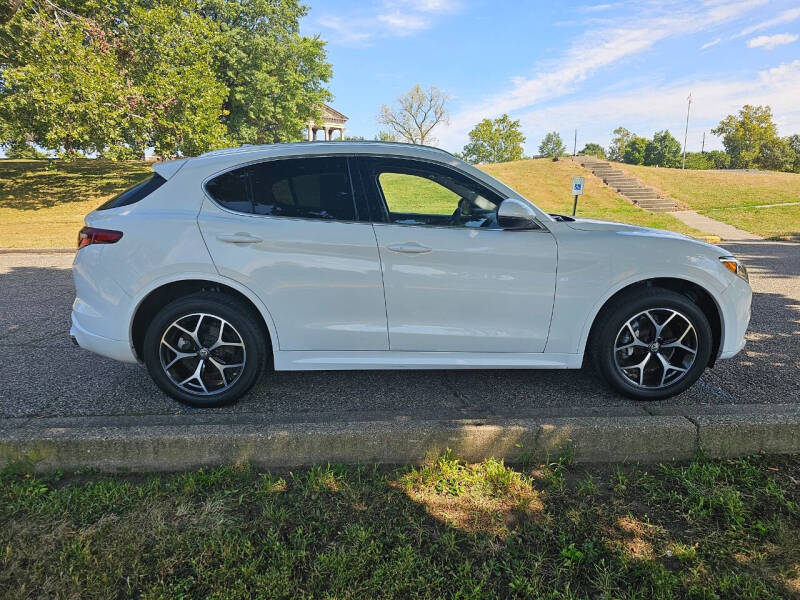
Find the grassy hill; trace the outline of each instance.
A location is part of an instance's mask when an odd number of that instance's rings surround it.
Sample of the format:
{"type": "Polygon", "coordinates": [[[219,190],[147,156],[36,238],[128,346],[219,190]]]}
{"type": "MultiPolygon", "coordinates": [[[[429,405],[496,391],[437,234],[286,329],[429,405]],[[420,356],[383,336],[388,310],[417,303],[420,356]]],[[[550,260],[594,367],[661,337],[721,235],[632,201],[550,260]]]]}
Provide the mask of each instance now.
{"type": "MultiPolygon", "coordinates": [[[[115,162],[98,160],[52,161],[0,160],[0,247],[72,247],[85,215],[107,199],[147,176],[151,171],[150,164],[143,162],[115,162]]],[[[677,231],[694,235],[700,234],[669,215],[645,212],[627,202],[571,161],[528,160],[524,161],[481,166],[485,171],[499,178],[549,212],[571,213],[572,199],[569,192],[572,177],[578,175],[587,176],[586,193],[580,198],[578,215],[625,222],[677,231]]],[[[425,212],[422,206],[410,205],[407,210],[425,212]]],[[[429,211],[436,212],[435,201],[429,211]]]]}
{"type": "Polygon", "coordinates": [[[116,162],[99,160],[53,161],[13,160],[0,160],[0,247],[74,247],[84,216],[106,200],[145,177],[151,172],[150,164],[143,162],[116,162]]]}
{"type": "Polygon", "coordinates": [[[670,169],[618,164],[619,168],[635,176],[645,183],[667,193],[690,208],[710,217],[768,238],[778,238],[800,235],[800,174],[773,172],[743,172],[670,169]]]}
{"type": "Polygon", "coordinates": [[[571,214],[574,197],[570,196],[571,182],[574,176],[586,176],[585,192],[579,199],[577,216],[588,217],[671,230],[690,235],[701,235],[702,233],[684,224],[673,216],[663,213],[652,213],[636,207],[613,191],[598,178],[570,160],[553,161],[548,159],[535,159],[504,163],[480,165],[481,169],[499,179],[548,212],[567,214],[571,214]]]}

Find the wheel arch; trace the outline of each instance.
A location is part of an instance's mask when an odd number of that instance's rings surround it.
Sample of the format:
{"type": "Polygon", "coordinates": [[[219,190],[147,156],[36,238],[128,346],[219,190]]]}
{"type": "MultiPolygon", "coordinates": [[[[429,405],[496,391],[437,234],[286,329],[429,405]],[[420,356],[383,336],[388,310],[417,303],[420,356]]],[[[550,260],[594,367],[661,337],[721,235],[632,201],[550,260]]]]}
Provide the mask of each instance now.
{"type": "Polygon", "coordinates": [[[584,364],[587,358],[586,350],[597,328],[598,323],[602,322],[603,314],[613,306],[623,296],[633,292],[637,289],[659,287],[680,293],[686,296],[699,306],[709,321],[712,331],[712,350],[709,361],[708,366],[713,367],[723,345],[724,327],[722,312],[718,302],[712,293],[697,283],[687,279],[668,277],[654,277],[627,284],[611,294],[594,313],[591,320],[591,325],[583,337],[581,350],[584,358],[584,364]]]}
{"type": "Polygon", "coordinates": [[[252,291],[238,283],[224,278],[210,277],[206,273],[200,276],[169,280],[156,283],[143,293],[136,304],[130,319],[129,339],[137,359],[141,360],[143,343],[147,325],[160,308],[169,302],[183,296],[202,291],[210,291],[231,295],[251,307],[259,318],[259,323],[273,352],[277,350],[278,344],[277,332],[272,318],[266,307],[252,291]]]}

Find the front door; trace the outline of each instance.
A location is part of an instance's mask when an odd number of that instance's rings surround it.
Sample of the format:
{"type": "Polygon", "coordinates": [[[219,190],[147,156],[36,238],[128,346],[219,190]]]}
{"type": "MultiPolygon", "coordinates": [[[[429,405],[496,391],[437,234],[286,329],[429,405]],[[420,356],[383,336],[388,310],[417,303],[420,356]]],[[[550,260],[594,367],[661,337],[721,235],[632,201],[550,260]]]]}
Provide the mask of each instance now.
{"type": "Polygon", "coordinates": [[[362,177],[377,213],[381,214],[374,226],[383,270],[390,348],[397,351],[542,352],[546,344],[554,298],[557,254],[555,240],[547,230],[505,231],[498,227],[496,213],[502,198],[480,182],[448,167],[402,159],[360,159],[362,177]]]}
{"type": "Polygon", "coordinates": [[[319,157],[266,161],[226,172],[206,183],[206,191],[215,201],[204,201],[198,220],[204,238],[219,272],[249,287],[262,299],[274,321],[279,337],[272,342],[281,350],[360,351],[388,349],[386,317],[380,263],[373,228],[368,219],[359,220],[347,157],[319,157]]]}

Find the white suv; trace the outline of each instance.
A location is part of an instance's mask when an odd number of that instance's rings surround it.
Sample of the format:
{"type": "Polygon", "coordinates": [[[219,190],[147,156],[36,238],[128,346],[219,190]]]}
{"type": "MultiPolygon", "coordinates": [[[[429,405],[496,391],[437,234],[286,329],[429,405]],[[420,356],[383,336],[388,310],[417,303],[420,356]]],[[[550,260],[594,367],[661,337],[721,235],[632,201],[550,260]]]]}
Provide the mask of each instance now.
{"type": "Polygon", "coordinates": [[[143,361],[158,386],[177,400],[196,406],[216,406],[235,401],[255,383],[267,365],[280,370],[474,368],[580,368],[589,356],[602,376],[620,392],[638,399],[661,399],[684,391],[718,358],[731,357],[742,348],[750,312],[751,292],[744,267],[723,249],[668,232],[545,213],[498,180],[438,149],[401,144],[358,142],[316,142],[231,149],[154,165],[155,175],[87,215],[73,269],[77,294],[73,307],[71,335],[81,347],[125,362],[143,361]]]}

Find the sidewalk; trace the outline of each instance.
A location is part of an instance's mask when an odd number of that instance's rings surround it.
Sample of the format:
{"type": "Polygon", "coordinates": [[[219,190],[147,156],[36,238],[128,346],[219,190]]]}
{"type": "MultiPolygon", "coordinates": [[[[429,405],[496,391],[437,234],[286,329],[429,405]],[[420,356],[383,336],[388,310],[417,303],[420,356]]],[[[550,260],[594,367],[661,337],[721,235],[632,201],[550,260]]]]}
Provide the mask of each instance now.
{"type": "Polygon", "coordinates": [[[691,210],[684,210],[682,211],[675,211],[668,213],[674,216],[686,224],[697,229],[714,235],[719,237],[725,241],[759,241],[764,239],[756,235],[719,221],[710,218],[691,210]]]}

